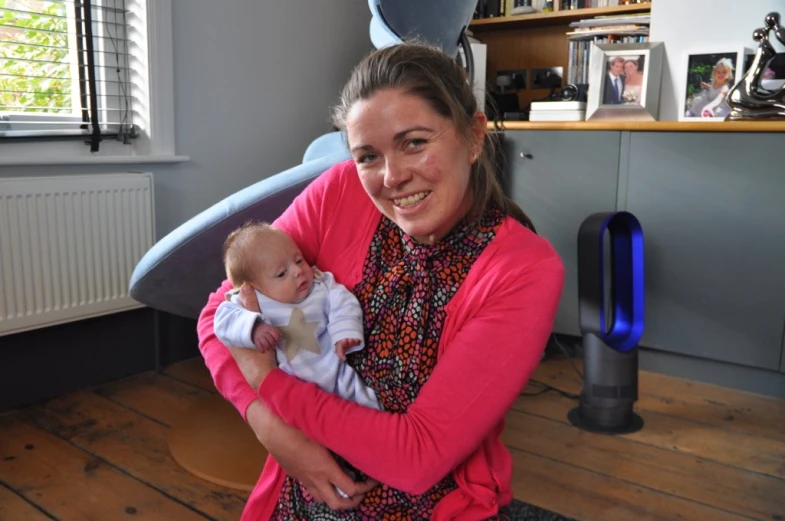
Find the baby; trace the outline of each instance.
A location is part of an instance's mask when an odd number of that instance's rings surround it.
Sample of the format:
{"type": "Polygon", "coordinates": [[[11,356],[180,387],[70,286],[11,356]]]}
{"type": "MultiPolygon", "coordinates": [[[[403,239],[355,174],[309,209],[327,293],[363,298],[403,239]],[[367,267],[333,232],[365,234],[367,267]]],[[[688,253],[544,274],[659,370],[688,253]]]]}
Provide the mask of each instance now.
{"type": "Polygon", "coordinates": [[[223,256],[226,273],[234,288],[216,311],[214,328],[217,337],[228,347],[254,348],[265,352],[275,348],[279,368],[301,379],[315,383],[324,390],[369,407],[381,409],[375,393],[345,361],[347,354],[364,348],[362,310],[355,296],[329,273],[324,273],[306,263],[299,248],[288,235],[266,223],[250,222],[231,233],[224,243],[223,256]],[[254,288],[262,313],[246,310],[241,304],[239,289],[246,282],[254,288]]]}

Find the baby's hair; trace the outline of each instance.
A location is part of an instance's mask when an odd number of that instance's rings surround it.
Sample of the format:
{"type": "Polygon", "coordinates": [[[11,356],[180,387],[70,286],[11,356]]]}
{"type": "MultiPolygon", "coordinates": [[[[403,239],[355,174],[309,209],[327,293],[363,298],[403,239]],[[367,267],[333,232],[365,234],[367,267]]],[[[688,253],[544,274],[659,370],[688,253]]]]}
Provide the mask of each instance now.
{"type": "Polygon", "coordinates": [[[724,68],[728,71],[728,75],[726,81],[730,83],[733,81],[734,74],[734,70],[733,63],[730,59],[726,58],[720,58],[717,62],[712,69],[712,79],[714,76],[715,71],[719,68],[724,68]]]}
{"type": "Polygon", "coordinates": [[[223,260],[227,276],[236,289],[243,284],[254,279],[254,272],[252,264],[246,250],[251,241],[263,233],[279,232],[267,222],[257,221],[249,221],[230,233],[224,243],[223,248],[223,260]]]}

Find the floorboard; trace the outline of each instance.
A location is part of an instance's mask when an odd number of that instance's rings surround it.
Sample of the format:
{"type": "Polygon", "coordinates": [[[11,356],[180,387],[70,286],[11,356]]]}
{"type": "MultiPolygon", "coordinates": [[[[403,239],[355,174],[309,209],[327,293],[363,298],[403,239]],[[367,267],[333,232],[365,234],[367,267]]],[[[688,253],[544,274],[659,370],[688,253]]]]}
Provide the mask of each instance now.
{"type": "Polygon", "coordinates": [[[658,491],[644,487],[639,484],[577,467],[568,463],[518,450],[513,450],[514,466],[514,491],[517,498],[563,515],[586,521],[667,521],[684,520],[739,521],[747,518],[658,491]]]}
{"type": "MultiPolygon", "coordinates": [[[[577,402],[553,391],[531,396],[542,388],[533,382],[509,411],[503,438],[514,459],[513,490],[516,498],[582,521],[742,521],[785,521],[785,401],[644,372],[640,376],[640,398],[635,407],[646,423],[640,432],[619,437],[584,432],[570,425],[566,414],[577,402]]],[[[166,437],[179,414],[216,390],[201,358],[195,358],[166,367],[161,373],[144,373],[0,415],[0,520],[27,521],[110,521],[116,519],[233,521],[238,520],[248,493],[209,483],[185,471],[170,458],[166,437]]],[[[533,379],[569,393],[580,392],[581,380],[567,360],[548,360],[539,367],[533,379]]]]}
{"type": "Polygon", "coordinates": [[[59,520],[113,520],[127,518],[131,515],[150,521],[202,521],[208,517],[188,506],[182,504],[128,474],[123,470],[61,438],[11,416],[0,417],[0,480],[25,499],[53,518],[59,520]]]}
{"type": "Polygon", "coordinates": [[[0,485],[0,520],[27,521],[51,521],[55,519],[43,513],[30,503],[16,493],[5,486],[0,485]]]}

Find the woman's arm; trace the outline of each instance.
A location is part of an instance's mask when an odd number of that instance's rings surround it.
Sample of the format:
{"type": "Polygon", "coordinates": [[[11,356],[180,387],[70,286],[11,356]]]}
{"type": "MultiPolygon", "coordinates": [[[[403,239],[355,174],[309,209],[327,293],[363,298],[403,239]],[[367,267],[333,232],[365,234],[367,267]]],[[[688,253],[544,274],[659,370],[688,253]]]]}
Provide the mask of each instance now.
{"type": "Polygon", "coordinates": [[[197,323],[197,330],[199,342],[199,348],[212,377],[217,390],[237,409],[244,419],[246,418],[246,411],[250,403],[257,399],[256,394],[247,382],[227,347],[216,336],[214,326],[215,314],[220,304],[225,301],[225,293],[233,288],[231,284],[227,279],[214,293],[210,294],[208,301],[201,313],[197,323]]]}
{"type": "Polygon", "coordinates": [[[443,354],[415,401],[404,414],[392,414],[363,407],[322,391],[317,386],[300,381],[278,370],[273,370],[263,378],[259,393],[265,404],[288,424],[299,428],[309,437],[335,451],[361,470],[392,487],[416,494],[422,494],[469,456],[503,417],[535,369],[551,331],[563,284],[564,272],[562,262],[554,254],[510,278],[488,298],[480,312],[463,325],[443,354]]]}

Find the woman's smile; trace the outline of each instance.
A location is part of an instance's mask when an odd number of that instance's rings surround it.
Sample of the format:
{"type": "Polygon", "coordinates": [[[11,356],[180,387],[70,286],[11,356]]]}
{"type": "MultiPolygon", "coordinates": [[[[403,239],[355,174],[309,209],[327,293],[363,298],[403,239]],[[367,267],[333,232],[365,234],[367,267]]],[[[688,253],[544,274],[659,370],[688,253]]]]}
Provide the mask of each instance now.
{"type": "Polygon", "coordinates": [[[410,195],[398,198],[393,199],[393,203],[400,209],[404,210],[411,209],[422,205],[418,203],[424,202],[428,197],[431,193],[431,191],[422,191],[410,195]]]}

